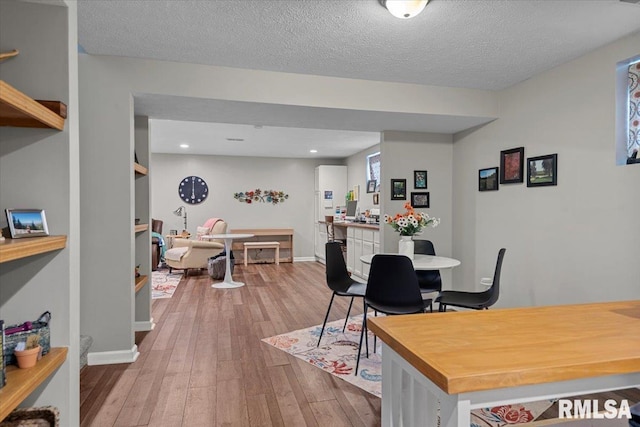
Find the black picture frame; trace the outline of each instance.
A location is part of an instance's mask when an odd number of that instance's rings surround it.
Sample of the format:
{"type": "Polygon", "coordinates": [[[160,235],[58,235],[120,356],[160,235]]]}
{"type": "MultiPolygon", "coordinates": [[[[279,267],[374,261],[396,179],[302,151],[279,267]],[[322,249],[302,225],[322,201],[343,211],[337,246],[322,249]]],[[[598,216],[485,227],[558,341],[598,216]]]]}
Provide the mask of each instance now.
{"type": "Polygon", "coordinates": [[[488,168],[480,169],[478,178],[479,178],[478,190],[482,192],[483,191],[497,191],[499,188],[499,167],[492,167],[488,168]]]}
{"type": "Polygon", "coordinates": [[[556,186],[557,184],[557,153],[552,154],[527,158],[527,187],[556,186]]]}
{"type": "Polygon", "coordinates": [[[410,201],[413,208],[430,208],[430,192],[411,192],[411,197],[410,201]]]}
{"type": "Polygon", "coordinates": [[[373,205],[379,205],[379,192],[378,194],[377,192],[373,194],[373,205]]]}
{"type": "Polygon", "coordinates": [[[406,187],[406,179],[391,179],[391,200],[406,200],[407,196],[406,187]]]}
{"type": "Polygon", "coordinates": [[[427,179],[428,177],[428,171],[424,170],[415,170],[414,173],[414,188],[417,189],[427,189],[428,183],[427,179]]]}
{"type": "Polygon", "coordinates": [[[48,236],[49,234],[45,211],[41,209],[5,209],[11,238],[15,239],[19,238],[36,237],[48,236]]]}
{"type": "Polygon", "coordinates": [[[367,193],[374,193],[376,189],[376,180],[371,180],[367,181],[367,193]]]}
{"type": "Polygon", "coordinates": [[[524,147],[515,148],[501,151],[500,156],[500,184],[520,183],[524,182],[524,147]]]}

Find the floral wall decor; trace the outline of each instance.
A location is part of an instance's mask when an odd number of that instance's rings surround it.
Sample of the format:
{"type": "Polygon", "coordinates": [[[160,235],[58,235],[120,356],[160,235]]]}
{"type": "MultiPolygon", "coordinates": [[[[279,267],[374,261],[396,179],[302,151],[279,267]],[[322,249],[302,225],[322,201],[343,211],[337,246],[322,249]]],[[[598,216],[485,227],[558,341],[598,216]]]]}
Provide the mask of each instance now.
{"type": "Polygon", "coordinates": [[[282,191],[270,190],[264,190],[256,189],[243,192],[234,193],[234,198],[241,202],[250,204],[251,203],[258,203],[262,202],[264,203],[279,204],[284,202],[290,196],[282,191]]]}

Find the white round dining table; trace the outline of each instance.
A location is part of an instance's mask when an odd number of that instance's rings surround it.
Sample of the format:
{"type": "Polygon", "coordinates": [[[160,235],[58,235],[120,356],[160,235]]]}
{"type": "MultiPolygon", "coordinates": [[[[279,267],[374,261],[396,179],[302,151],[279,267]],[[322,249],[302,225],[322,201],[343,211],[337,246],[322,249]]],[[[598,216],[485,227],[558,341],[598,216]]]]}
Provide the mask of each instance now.
{"type": "Polygon", "coordinates": [[[221,239],[225,241],[226,263],[226,267],[225,276],[222,282],[214,283],[210,286],[214,288],[220,288],[224,289],[241,287],[245,285],[243,282],[239,282],[233,281],[230,265],[232,241],[235,239],[244,239],[254,237],[254,234],[227,233],[229,234],[215,234],[202,236],[203,239],[211,240],[212,239],[221,239]]]}
{"type": "MultiPolygon", "coordinates": [[[[412,262],[415,270],[437,270],[454,268],[462,263],[459,260],[447,257],[427,255],[419,254],[415,254],[412,262]]],[[[368,254],[360,257],[360,261],[366,264],[371,264],[373,257],[377,254],[368,254]]],[[[400,255],[396,253],[388,255],[400,255]]]]}

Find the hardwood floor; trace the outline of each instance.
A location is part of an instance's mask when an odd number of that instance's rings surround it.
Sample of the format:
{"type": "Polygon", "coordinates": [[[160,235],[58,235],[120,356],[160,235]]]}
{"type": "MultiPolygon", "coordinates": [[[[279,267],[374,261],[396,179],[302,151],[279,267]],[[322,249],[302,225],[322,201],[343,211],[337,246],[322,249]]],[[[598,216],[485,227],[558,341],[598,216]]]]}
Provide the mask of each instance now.
{"type": "MultiPolygon", "coordinates": [[[[312,262],[236,266],[234,278],[248,284],[239,289],[213,289],[207,273],[191,276],[181,282],[172,298],[153,300],[152,313],[156,326],[152,332],[135,334],[140,356],[136,363],[85,367],[81,373],[81,426],[88,426],[306,426],[380,426],[380,399],[305,362],[261,342],[263,338],[322,323],[331,293],[325,283],[324,265],[312,262]]],[[[348,298],[336,298],[330,320],[345,318],[348,298]]]]}
{"type": "MultiPolygon", "coordinates": [[[[324,265],[312,262],[295,263],[239,265],[233,277],[248,284],[239,289],[212,289],[208,275],[191,276],[181,282],[172,298],[153,300],[152,315],[157,325],[153,331],[135,335],[141,356],[134,364],[84,367],[80,380],[81,426],[169,426],[173,427],[250,426],[380,426],[380,399],[305,362],[261,342],[263,338],[322,323],[331,293],[326,286],[324,265]]],[[[626,399],[634,403],[640,401],[640,389],[630,389],[582,398],[626,399]]],[[[348,298],[336,298],[329,321],[345,317],[348,298]]],[[[558,415],[557,404],[543,414],[540,419],[554,418],[558,415]]],[[[361,313],[361,304],[354,304],[354,312],[361,313]]]]}

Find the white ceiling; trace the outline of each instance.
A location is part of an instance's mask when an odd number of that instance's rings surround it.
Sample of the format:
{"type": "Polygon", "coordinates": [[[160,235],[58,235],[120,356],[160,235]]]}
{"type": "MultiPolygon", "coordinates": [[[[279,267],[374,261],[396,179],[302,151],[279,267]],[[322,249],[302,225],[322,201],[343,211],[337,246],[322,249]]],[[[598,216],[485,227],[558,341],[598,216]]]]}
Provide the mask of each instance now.
{"type": "MultiPolygon", "coordinates": [[[[89,54],[125,56],[253,69],[454,87],[496,90],[508,87],[620,38],[640,30],[640,5],[612,0],[432,0],[422,14],[410,20],[393,18],[376,0],[126,0],[78,0],[79,45],[89,54]]],[[[318,115],[299,110],[300,119],[291,123],[285,111],[272,111],[273,123],[260,123],[253,120],[263,117],[250,112],[260,110],[259,106],[237,105],[230,109],[241,114],[226,117],[227,124],[252,124],[323,129],[345,129],[343,113],[329,111],[318,115]]],[[[195,100],[182,98],[182,109],[162,111],[160,95],[136,98],[136,111],[162,119],[207,121],[206,117],[218,117],[200,110],[200,117],[190,116],[195,100]]],[[[478,123],[459,123],[455,117],[439,117],[431,123],[422,123],[425,117],[395,117],[396,127],[386,129],[454,132],[478,123]]],[[[361,118],[363,122],[358,129],[354,123],[349,130],[373,130],[370,125],[381,121],[361,118]]],[[[214,109],[221,107],[212,101],[207,106],[214,109]]]]}

